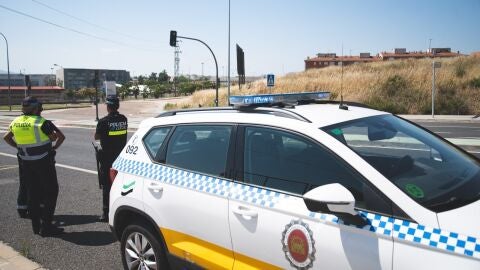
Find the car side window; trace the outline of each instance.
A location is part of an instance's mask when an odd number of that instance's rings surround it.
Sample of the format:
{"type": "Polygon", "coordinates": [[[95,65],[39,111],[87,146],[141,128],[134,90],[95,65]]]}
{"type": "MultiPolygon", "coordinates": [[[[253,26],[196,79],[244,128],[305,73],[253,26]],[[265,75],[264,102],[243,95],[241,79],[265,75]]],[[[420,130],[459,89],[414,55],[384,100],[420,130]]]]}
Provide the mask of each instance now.
{"type": "Polygon", "coordinates": [[[180,126],[175,129],[169,142],[167,147],[166,158],[166,164],[173,165],[177,167],[217,176],[225,176],[225,172],[228,152],[232,130],[231,126],[214,125],[210,126],[203,125],[199,126],[187,125],[189,126],[180,126]]]}
{"type": "Polygon", "coordinates": [[[158,128],[154,128],[144,137],[143,141],[146,148],[152,159],[156,160],[157,155],[166,137],[171,129],[171,127],[160,127],[158,128]]]}
{"type": "Polygon", "coordinates": [[[352,193],[356,201],[356,207],[371,210],[378,212],[391,213],[391,206],[378,197],[372,189],[365,184],[363,179],[331,153],[319,145],[299,135],[274,129],[259,127],[246,127],[244,138],[244,169],[243,176],[245,182],[301,195],[318,186],[334,183],[342,184],[352,193]]]}

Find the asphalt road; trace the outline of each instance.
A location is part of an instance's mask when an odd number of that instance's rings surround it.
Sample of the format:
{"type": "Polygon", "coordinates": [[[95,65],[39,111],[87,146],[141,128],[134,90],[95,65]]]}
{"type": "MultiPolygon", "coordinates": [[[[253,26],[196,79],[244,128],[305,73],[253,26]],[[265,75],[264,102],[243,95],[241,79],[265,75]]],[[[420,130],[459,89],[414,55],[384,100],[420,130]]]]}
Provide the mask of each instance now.
{"type": "MultiPolygon", "coordinates": [[[[49,269],[121,269],[121,260],[119,246],[110,232],[107,224],[98,222],[98,217],[101,213],[101,192],[98,188],[97,176],[91,173],[67,168],[57,167],[60,190],[57,207],[55,221],[65,228],[66,233],[59,237],[42,238],[32,234],[29,220],[19,219],[16,212],[16,198],[18,186],[18,170],[16,158],[0,154],[0,209],[0,240],[9,244],[16,250],[49,269]]],[[[93,149],[91,145],[94,129],[61,127],[67,138],[57,154],[57,163],[89,170],[95,171],[96,167],[93,149]]],[[[420,124],[444,137],[451,138],[475,138],[480,141],[480,123],[432,122],[420,122],[420,124]]],[[[0,153],[15,154],[15,150],[0,140],[0,153]]],[[[468,147],[468,151],[480,158],[480,147],[468,147]]],[[[0,133],[6,130],[9,121],[0,121],[0,133]]]]}

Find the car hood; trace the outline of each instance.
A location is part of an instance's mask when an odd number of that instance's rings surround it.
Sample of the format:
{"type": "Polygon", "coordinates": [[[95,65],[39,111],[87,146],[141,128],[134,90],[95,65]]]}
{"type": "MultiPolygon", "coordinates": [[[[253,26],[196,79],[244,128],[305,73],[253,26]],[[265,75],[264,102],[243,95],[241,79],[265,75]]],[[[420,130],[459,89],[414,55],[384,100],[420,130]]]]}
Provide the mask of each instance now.
{"type": "Polygon", "coordinates": [[[477,201],[462,207],[448,211],[437,214],[439,225],[442,230],[453,232],[460,234],[477,238],[480,238],[480,200],[477,201]]]}

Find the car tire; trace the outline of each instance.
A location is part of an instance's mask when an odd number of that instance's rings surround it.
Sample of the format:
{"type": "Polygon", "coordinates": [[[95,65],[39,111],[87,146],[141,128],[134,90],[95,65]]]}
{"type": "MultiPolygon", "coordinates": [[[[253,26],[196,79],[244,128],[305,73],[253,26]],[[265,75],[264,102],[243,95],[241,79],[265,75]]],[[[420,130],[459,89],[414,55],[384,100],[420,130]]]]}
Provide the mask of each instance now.
{"type": "Polygon", "coordinates": [[[122,261],[124,269],[132,270],[133,269],[156,269],[160,270],[165,269],[170,269],[167,262],[165,250],[163,247],[162,240],[157,234],[153,233],[149,227],[144,224],[132,224],[127,226],[123,232],[121,240],[121,247],[122,261]],[[140,267],[144,265],[144,268],[140,267]]]}

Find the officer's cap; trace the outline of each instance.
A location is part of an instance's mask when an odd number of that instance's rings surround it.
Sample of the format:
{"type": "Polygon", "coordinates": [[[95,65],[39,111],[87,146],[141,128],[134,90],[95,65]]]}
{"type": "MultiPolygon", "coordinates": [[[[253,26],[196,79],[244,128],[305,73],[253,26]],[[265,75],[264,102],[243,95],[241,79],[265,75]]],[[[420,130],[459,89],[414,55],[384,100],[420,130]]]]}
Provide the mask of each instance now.
{"type": "Polygon", "coordinates": [[[42,104],[37,98],[29,96],[23,99],[22,104],[23,107],[38,106],[42,105],[42,104]]]}
{"type": "Polygon", "coordinates": [[[106,103],[107,105],[111,105],[118,106],[119,104],[119,99],[115,96],[108,96],[106,99],[106,103]]]}
{"type": "Polygon", "coordinates": [[[35,109],[39,109],[40,113],[43,109],[42,104],[37,98],[29,96],[22,100],[22,110],[24,114],[31,114],[35,112],[35,109]]]}

